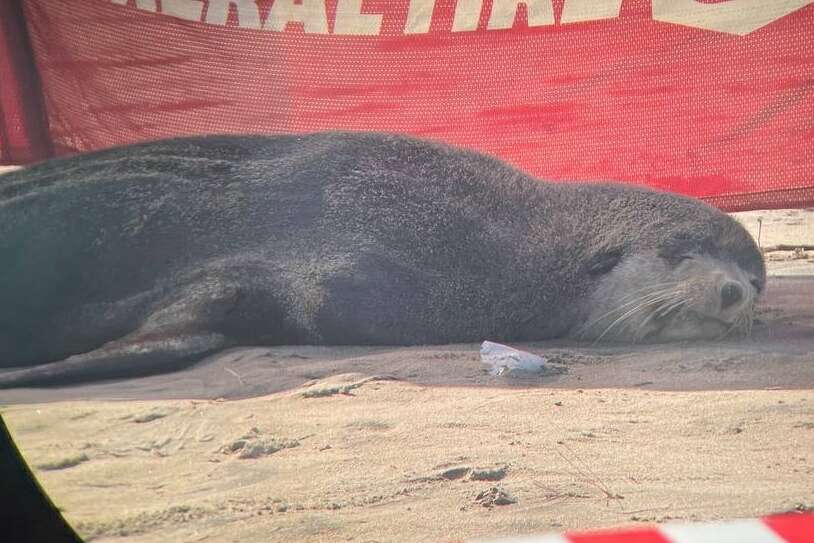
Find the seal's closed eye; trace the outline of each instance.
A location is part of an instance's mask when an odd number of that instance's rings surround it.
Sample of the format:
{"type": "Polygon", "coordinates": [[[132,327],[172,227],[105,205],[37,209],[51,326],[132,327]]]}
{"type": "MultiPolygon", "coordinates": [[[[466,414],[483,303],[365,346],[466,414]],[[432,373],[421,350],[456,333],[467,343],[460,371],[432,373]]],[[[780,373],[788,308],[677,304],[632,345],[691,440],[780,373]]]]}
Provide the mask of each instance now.
{"type": "Polygon", "coordinates": [[[671,265],[674,266],[685,260],[692,258],[694,254],[702,253],[701,241],[697,238],[701,234],[688,232],[678,232],[672,234],[662,242],[657,255],[662,258],[671,265]]]}
{"type": "Polygon", "coordinates": [[[587,268],[589,274],[596,276],[605,274],[611,271],[621,260],[623,253],[621,249],[613,249],[613,250],[596,255],[589,263],[587,268]]]}

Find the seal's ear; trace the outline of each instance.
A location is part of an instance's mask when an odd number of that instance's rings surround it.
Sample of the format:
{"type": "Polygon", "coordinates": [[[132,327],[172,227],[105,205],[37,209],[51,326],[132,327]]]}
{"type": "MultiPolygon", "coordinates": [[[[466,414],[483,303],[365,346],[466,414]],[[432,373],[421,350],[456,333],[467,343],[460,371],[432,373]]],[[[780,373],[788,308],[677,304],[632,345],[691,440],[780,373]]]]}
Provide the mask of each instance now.
{"type": "Polygon", "coordinates": [[[587,272],[593,276],[603,275],[609,272],[621,261],[623,254],[623,250],[618,248],[598,253],[587,263],[587,272]]]}

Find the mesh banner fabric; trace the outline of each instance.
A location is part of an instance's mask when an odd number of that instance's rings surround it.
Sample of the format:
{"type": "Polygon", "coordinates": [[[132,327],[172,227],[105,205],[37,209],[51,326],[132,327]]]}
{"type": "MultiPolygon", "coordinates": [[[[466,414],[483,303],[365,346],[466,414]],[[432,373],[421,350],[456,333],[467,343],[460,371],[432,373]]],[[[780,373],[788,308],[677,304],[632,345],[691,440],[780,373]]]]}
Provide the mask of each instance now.
{"type": "Polygon", "coordinates": [[[44,159],[52,154],[46,129],[36,72],[29,44],[22,12],[13,1],[0,1],[0,163],[25,163],[44,159]]]}
{"type": "MultiPolygon", "coordinates": [[[[47,120],[47,144],[55,156],[168,136],[209,133],[295,133],[336,129],[394,131],[440,140],[493,154],[538,177],[553,180],[613,180],[641,184],[699,197],[726,210],[814,206],[814,1],[806,0],[226,0],[14,0],[21,6],[41,88],[41,105],[47,120]]],[[[2,160],[23,162],[38,154],[13,148],[2,141],[2,160]]],[[[3,73],[2,96],[8,96],[18,84],[3,73]]],[[[15,114],[2,101],[4,125],[15,114]]]]}

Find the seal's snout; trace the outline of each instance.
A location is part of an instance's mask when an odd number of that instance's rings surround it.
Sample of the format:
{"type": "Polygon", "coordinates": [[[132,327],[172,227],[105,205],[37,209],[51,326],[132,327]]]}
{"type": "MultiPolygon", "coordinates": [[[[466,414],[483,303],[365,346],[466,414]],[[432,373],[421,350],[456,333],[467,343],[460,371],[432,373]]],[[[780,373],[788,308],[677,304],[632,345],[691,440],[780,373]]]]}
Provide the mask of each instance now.
{"type": "Polygon", "coordinates": [[[740,302],[744,297],[744,292],[742,287],[737,282],[731,281],[727,281],[721,288],[720,294],[721,298],[721,307],[723,311],[734,306],[740,302]]]}
{"type": "Polygon", "coordinates": [[[601,279],[591,299],[585,322],[572,333],[584,339],[620,341],[669,341],[695,339],[716,339],[743,334],[748,336],[753,322],[754,305],[761,290],[762,278],[734,262],[698,252],[684,257],[676,264],[661,257],[644,252],[627,258],[601,279]]]}

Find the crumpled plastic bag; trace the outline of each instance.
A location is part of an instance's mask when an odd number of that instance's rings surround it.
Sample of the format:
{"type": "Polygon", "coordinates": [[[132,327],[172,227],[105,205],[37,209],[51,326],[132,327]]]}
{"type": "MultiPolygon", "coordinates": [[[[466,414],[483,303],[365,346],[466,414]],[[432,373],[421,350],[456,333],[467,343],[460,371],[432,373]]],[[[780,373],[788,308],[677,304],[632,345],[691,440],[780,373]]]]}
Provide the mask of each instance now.
{"type": "Polygon", "coordinates": [[[484,341],[481,346],[480,350],[481,362],[490,368],[490,373],[495,376],[499,376],[512,372],[525,372],[529,373],[540,372],[544,370],[547,363],[545,358],[501,344],[488,341],[484,341]]]}

